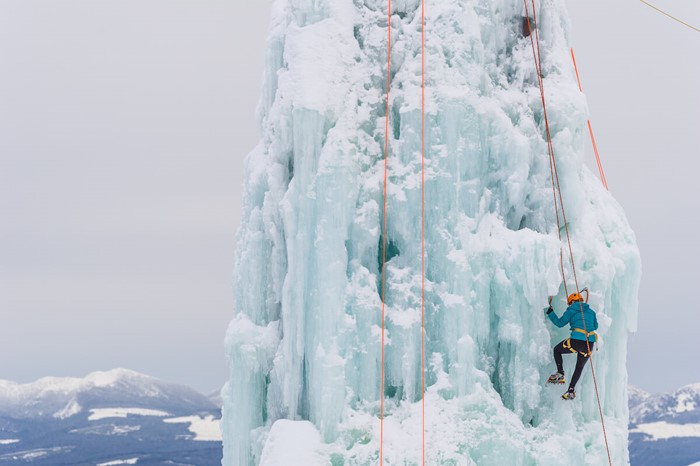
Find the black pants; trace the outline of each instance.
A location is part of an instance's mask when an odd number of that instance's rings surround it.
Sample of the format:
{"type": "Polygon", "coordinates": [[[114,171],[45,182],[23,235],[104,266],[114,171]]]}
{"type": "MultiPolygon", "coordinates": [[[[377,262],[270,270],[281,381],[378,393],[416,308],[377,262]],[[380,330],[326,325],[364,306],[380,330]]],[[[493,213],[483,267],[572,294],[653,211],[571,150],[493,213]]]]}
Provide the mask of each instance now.
{"type": "MultiPolygon", "coordinates": [[[[574,389],[589,358],[587,355],[588,351],[588,347],[585,340],[570,339],[564,340],[554,347],[553,352],[556,365],[559,372],[563,373],[563,361],[562,354],[575,354],[570,350],[574,350],[577,357],[575,369],[570,381],[569,387],[574,389]]],[[[594,346],[594,342],[589,342],[591,352],[594,346]]]]}

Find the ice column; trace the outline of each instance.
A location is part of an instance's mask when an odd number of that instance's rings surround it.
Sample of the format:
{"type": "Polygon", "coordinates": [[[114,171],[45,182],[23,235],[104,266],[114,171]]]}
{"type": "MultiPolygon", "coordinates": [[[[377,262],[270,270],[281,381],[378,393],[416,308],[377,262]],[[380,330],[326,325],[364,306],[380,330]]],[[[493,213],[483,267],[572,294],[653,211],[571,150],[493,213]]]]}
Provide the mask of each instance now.
{"type": "MultiPolygon", "coordinates": [[[[548,323],[542,311],[550,294],[560,314],[566,301],[559,266],[560,253],[541,101],[529,37],[522,37],[523,4],[516,0],[440,0],[426,4],[426,182],[425,186],[426,302],[426,394],[421,392],[421,3],[417,0],[393,0],[390,22],[385,0],[275,0],[273,7],[259,117],[263,138],[247,159],[243,221],[237,236],[234,316],[225,338],[231,378],[224,388],[224,461],[226,466],[277,465],[282,460],[313,465],[363,465],[379,463],[379,396],[385,399],[383,459],[387,465],[418,465],[421,457],[421,399],[426,403],[426,461],[436,465],[513,465],[606,464],[607,458],[589,369],[578,385],[579,399],[567,404],[560,401],[561,390],[542,385],[554,368],[550,348],[568,334],[548,323]],[[381,395],[381,272],[385,272],[385,391],[381,395]],[[383,229],[385,118],[389,118],[387,226],[383,229]],[[385,109],[387,32],[392,31],[389,112],[385,109]]],[[[544,0],[536,5],[548,113],[579,281],[591,290],[590,305],[599,312],[601,343],[593,356],[614,464],[627,463],[626,339],[636,325],[637,295],[641,266],[635,239],[620,206],[585,165],[587,108],[569,60],[569,23],[563,0],[544,0]]],[[[571,266],[566,264],[566,285],[574,290],[571,266]]]]}

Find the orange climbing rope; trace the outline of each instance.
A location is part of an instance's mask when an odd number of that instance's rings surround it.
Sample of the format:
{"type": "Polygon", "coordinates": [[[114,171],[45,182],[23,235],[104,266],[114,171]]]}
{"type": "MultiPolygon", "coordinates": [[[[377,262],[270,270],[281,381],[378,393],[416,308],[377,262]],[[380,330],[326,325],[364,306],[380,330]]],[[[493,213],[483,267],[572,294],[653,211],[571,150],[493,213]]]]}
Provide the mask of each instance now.
{"type": "Polygon", "coordinates": [[[421,449],[422,455],[422,466],[425,466],[425,359],[425,26],[425,0],[421,0],[421,5],[421,384],[422,414],[421,412],[422,445],[421,449]]]}
{"type": "MultiPolygon", "coordinates": [[[[590,119],[588,119],[587,123],[593,147],[600,176],[602,182],[607,191],[608,187],[600,158],[596,142],[594,136],[591,124],[590,119]]],[[[573,48],[570,49],[579,88],[583,93],[578,70],[573,48]]]]}
{"type": "Polygon", "coordinates": [[[388,10],[387,14],[388,22],[387,26],[388,34],[387,57],[387,72],[386,95],[384,165],[383,188],[383,219],[381,287],[381,324],[382,328],[381,333],[381,367],[380,390],[380,441],[379,464],[383,466],[383,445],[384,423],[384,390],[385,368],[385,273],[387,238],[387,186],[389,143],[389,100],[391,80],[391,0],[388,0],[388,10]]]}
{"type": "MultiPolygon", "coordinates": [[[[552,183],[552,187],[558,238],[562,243],[561,228],[559,217],[559,205],[562,199],[557,200],[557,192],[554,183],[555,175],[553,163],[553,147],[551,141],[547,115],[546,104],[543,91],[541,91],[541,96],[545,121],[547,137],[547,145],[552,183]]],[[[535,49],[535,43],[530,24],[528,6],[525,0],[525,5],[526,15],[528,19],[528,30],[533,52],[533,56],[535,56],[535,64],[537,72],[538,82],[539,89],[543,89],[542,74],[540,69],[539,56],[539,37],[537,43],[537,52],[535,49]]],[[[565,292],[568,296],[568,288],[566,283],[565,274],[563,254],[563,250],[560,250],[560,266],[565,292]]],[[[535,33],[538,34],[537,28],[535,28],[535,33]]]]}
{"type": "MultiPolygon", "coordinates": [[[[425,191],[425,7],[424,0],[421,1],[421,17],[422,21],[421,36],[421,181],[421,320],[421,366],[422,408],[421,419],[422,441],[422,465],[425,466],[425,330],[425,191]]],[[[379,464],[383,466],[384,402],[385,355],[385,272],[387,237],[387,192],[389,141],[389,111],[391,76],[391,0],[388,0],[387,69],[385,120],[384,173],[383,182],[383,192],[384,196],[383,211],[382,269],[381,274],[382,322],[381,377],[380,384],[380,441],[379,464]]]]}
{"type": "MultiPolygon", "coordinates": [[[[544,91],[543,77],[540,59],[541,55],[539,43],[539,29],[535,28],[535,36],[537,47],[537,53],[535,59],[538,76],[538,81],[541,91],[541,97],[543,105],[543,114],[545,121],[548,144],[548,151],[550,159],[550,170],[552,174],[553,183],[552,188],[555,189],[554,180],[556,180],[556,190],[558,197],[565,229],[566,229],[568,239],[568,225],[564,211],[564,206],[554,154],[553,144],[551,138],[551,134],[548,121],[544,91]]],[[[568,296],[568,289],[565,278],[563,260],[563,251],[560,251],[560,264],[565,292],[568,296]]],[[[560,242],[562,241],[561,228],[559,221],[559,214],[556,203],[556,194],[555,196],[555,211],[557,218],[558,235],[560,242]]],[[[533,12],[533,20],[537,25],[537,18],[535,8],[534,0],[532,0],[533,12]]],[[[531,44],[533,41],[533,35],[530,30],[531,44]]],[[[530,28],[529,21],[527,26],[530,28]]]]}
{"type": "MultiPolygon", "coordinates": [[[[569,229],[566,217],[556,162],[553,149],[546,110],[545,96],[539,50],[539,39],[538,28],[535,29],[535,35],[537,42],[537,49],[538,53],[535,53],[534,42],[532,38],[531,27],[529,16],[529,10],[527,0],[524,0],[525,9],[528,20],[528,27],[533,45],[533,54],[543,106],[543,113],[545,120],[546,133],[551,167],[554,175],[552,179],[553,186],[556,180],[556,189],[558,193],[564,226],[566,234],[569,253],[576,290],[580,290],[577,276],[569,229]]],[[[590,346],[590,344],[587,337],[586,342],[588,351],[591,359],[590,364],[596,397],[608,459],[609,465],[612,466],[611,456],[605,426],[603,414],[590,346]]],[[[537,25],[535,0],[531,0],[533,11],[533,19],[537,25]]],[[[581,302],[580,307],[584,329],[587,332],[585,321],[583,314],[583,307],[581,302]]],[[[562,269],[562,278],[566,289],[566,279],[562,269]]],[[[555,197],[555,209],[556,207],[556,195],[555,197]]]]}

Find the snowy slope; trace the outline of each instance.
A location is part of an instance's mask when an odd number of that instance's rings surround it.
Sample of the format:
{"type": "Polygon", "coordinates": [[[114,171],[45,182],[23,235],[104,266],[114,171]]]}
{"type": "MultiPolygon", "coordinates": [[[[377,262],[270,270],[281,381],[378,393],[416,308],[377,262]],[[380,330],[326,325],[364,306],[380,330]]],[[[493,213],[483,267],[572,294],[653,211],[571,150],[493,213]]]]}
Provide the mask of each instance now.
{"type": "Polygon", "coordinates": [[[31,464],[57,466],[83,464],[161,464],[165,461],[175,461],[179,464],[203,466],[219,463],[221,455],[218,407],[206,397],[187,387],[163,382],[151,377],[124,369],[93,373],[83,379],[47,377],[28,384],[0,381],[0,465],[31,464]]]}
{"type": "MultiPolygon", "coordinates": [[[[607,457],[590,372],[584,374],[575,403],[562,404],[559,390],[542,386],[553,367],[550,347],[568,334],[549,325],[541,310],[550,294],[561,313],[565,291],[558,267],[560,252],[542,110],[530,39],[522,36],[523,2],[515,0],[445,0],[429,3],[426,20],[425,329],[421,327],[421,45],[420,1],[393,0],[391,21],[387,20],[387,2],[378,0],[274,1],[259,116],[263,137],[247,159],[244,211],[237,247],[234,316],[225,339],[231,378],[223,392],[224,465],[233,466],[296,464],[311,461],[348,465],[377,464],[380,447],[387,465],[421,464],[422,402],[425,398],[426,465],[605,464],[607,457]],[[390,108],[385,110],[387,31],[392,33],[390,108]],[[387,195],[384,199],[384,136],[389,136],[387,195]],[[289,444],[300,445],[297,460],[282,453],[289,444]],[[379,415],[383,398],[385,413],[382,445],[379,415]],[[421,371],[422,334],[425,338],[425,371],[421,371]]],[[[538,2],[538,22],[548,113],[579,282],[592,290],[590,303],[598,312],[602,342],[594,360],[613,464],[627,463],[626,343],[628,331],[635,330],[640,263],[635,238],[619,205],[584,164],[587,108],[570,63],[567,14],[562,0],[538,2]]],[[[566,287],[574,288],[571,266],[566,264],[566,287]]]]}
{"type": "Polygon", "coordinates": [[[630,386],[630,456],[632,466],[683,466],[700,461],[700,384],[693,384],[681,388],[672,393],[652,395],[630,386]]]}

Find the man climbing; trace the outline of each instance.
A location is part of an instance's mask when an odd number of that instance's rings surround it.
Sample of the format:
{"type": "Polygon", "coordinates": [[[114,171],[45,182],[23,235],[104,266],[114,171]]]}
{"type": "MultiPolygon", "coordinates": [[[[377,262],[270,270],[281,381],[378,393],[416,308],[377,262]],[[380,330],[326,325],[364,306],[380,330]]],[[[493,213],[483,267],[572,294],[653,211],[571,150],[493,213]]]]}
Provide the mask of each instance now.
{"type": "Polygon", "coordinates": [[[554,357],[557,368],[557,372],[549,377],[548,383],[555,384],[565,384],[562,353],[577,353],[577,359],[575,369],[567,392],[562,395],[563,400],[571,400],[575,398],[575,387],[588,360],[597,338],[595,331],[598,327],[598,323],[595,311],[584,301],[580,293],[576,292],[570,295],[567,300],[568,307],[561,317],[557,317],[550,303],[549,307],[545,309],[547,316],[558,327],[563,327],[569,323],[571,327],[571,333],[570,338],[564,340],[553,348],[554,357]]]}

